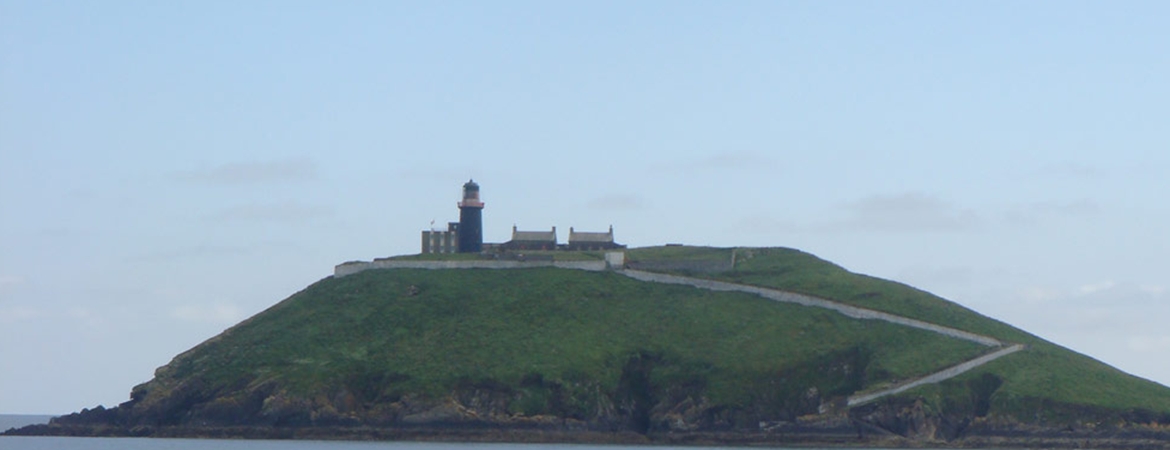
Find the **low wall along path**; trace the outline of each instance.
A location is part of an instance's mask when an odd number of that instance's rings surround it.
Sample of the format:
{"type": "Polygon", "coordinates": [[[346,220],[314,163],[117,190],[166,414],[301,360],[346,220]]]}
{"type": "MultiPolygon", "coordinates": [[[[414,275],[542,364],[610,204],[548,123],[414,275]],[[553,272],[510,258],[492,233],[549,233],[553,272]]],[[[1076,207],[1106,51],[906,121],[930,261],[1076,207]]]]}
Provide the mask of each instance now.
{"type": "Polygon", "coordinates": [[[631,270],[623,270],[619,273],[635,279],[657,283],[686,285],[714,291],[733,291],[753,294],[776,301],[829,309],[855,319],[879,320],[934,332],[955,338],[971,341],[987,346],[1002,346],[1001,342],[993,338],[878,311],[853,306],[807,295],[749,285],[672,275],[631,270]]]}
{"type": "Polygon", "coordinates": [[[933,332],[954,338],[966,340],[998,349],[973,359],[928,375],[906,381],[879,391],[851,396],[847,401],[848,406],[860,405],[887,396],[897,394],[921,385],[944,381],[999,358],[1024,349],[1024,345],[1016,344],[1005,347],[1003,342],[993,338],[952,328],[873,310],[857,307],[803,294],[748,285],[697,278],[633,270],[622,270],[618,273],[643,281],[691,286],[716,291],[732,291],[752,294],[776,301],[832,310],[852,318],[864,320],[878,320],[933,332]]]}
{"type": "Polygon", "coordinates": [[[357,262],[347,263],[335,266],[334,277],[342,277],[367,270],[378,269],[421,269],[436,270],[459,269],[516,269],[546,267],[592,271],[603,271],[609,268],[606,261],[597,260],[575,261],[505,261],[483,260],[459,261],[414,261],[392,260],[377,260],[370,262],[357,262]]]}

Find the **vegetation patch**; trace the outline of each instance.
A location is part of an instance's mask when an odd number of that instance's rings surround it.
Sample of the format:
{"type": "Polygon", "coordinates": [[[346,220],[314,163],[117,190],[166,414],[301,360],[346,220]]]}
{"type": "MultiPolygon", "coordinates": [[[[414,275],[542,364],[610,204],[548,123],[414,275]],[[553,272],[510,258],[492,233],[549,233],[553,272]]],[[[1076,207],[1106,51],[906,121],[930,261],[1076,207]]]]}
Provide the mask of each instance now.
{"type": "Polygon", "coordinates": [[[756,408],[760,389],[767,389],[781,409],[792,410],[788,397],[814,389],[822,396],[844,396],[868,385],[924,375],[943,363],[956,363],[981,353],[983,346],[882,322],[853,320],[829,311],[769,301],[752,295],[646,283],[615,274],[546,268],[509,270],[375,270],[318,282],[273,308],[177,358],[163,371],[174,379],[199,377],[218,391],[242,390],[260,378],[298,396],[333,395],[340,385],[360,408],[398,401],[409,395],[437,398],[470,386],[508,396],[507,410],[522,415],[551,414],[582,418],[598,413],[600,400],[633,402],[628,414],[643,414],[647,394],[677,396],[684,392],[718,405],[756,408]],[[849,361],[836,369],[849,376],[826,384],[814,379],[832,372],[822,363],[825,355],[849,361]]]}
{"type": "MultiPolygon", "coordinates": [[[[1170,422],[1170,391],[909,286],[856,274],[798,250],[668,246],[628,250],[629,267],[788,290],[1028,345],[1024,349],[952,378],[844,411],[847,396],[906,382],[985,354],[989,347],[927,331],[876,320],[856,320],[830,310],[772,301],[750,294],[637,281],[622,274],[550,268],[433,270],[413,269],[370,270],[339,278],[328,277],[181,355],[157,371],[155,379],[133,389],[130,402],[116,408],[92,410],[61,419],[59,426],[97,423],[141,431],[162,427],[251,426],[435,427],[462,430],[490,427],[618,432],[639,434],[810,429],[862,434],[874,427],[903,436],[951,440],[975,428],[1004,423],[1077,428],[1145,424],[1154,429],[1170,422]]],[[[602,252],[548,252],[555,257],[602,259],[602,252]]],[[[479,259],[479,255],[421,255],[404,259],[479,259]]]]}
{"type": "MultiPolygon", "coordinates": [[[[1170,396],[1164,386],[1129,375],[1092,359],[1044,341],[1032,335],[924,291],[899,283],[858,274],[799,250],[781,248],[651,247],[631,249],[628,256],[631,260],[644,261],[682,257],[692,260],[719,261],[734,258],[735,266],[725,271],[702,273],[677,273],[796,292],[861,307],[890,313],[988,336],[1007,342],[1028,344],[1027,350],[1001,358],[962,376],[955,382],[964,383],[974,378],[989,375],[1003,380],[991,403],[990,410],[1021,417],[1032,414],[1020,399],[1048,399],[1055,404],[1088,405],[1118,410],[1137,407],[1144,410],[1170,412],[1170,396]]],[[[871,364],[870,374],[878,378],[900,379],[895,370],[886,377],[880,377],[886,365],[922,367],[930,364],[931,351],[910,351],[896,354],[883,354],[871,364]]],[[[926,394],[939,388],[927,386],[903,393],[904,399],[926,394]]],[[[947,367],[943,363],[936,361],[935,368],[947,367]]]]}

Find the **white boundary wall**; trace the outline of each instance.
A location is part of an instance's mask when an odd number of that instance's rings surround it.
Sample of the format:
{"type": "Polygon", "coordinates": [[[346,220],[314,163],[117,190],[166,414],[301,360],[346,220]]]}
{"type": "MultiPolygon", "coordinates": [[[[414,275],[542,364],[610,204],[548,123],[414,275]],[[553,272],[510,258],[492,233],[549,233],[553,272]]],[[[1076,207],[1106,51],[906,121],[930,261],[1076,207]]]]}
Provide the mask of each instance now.
{"type": "Polygon", "coordinates": [[[899,393],[926,384],[937,383],[957,376],[963,373],[999,358],[1024,349],[1024,345],[1016,344],[995,351],[937,372],[888,389],[867,394],[851,396],[847,401],[847,406],[854,406],[869,402],[882,397],[899,393]]]}
{"type": "Polygon", "coordinates": [[[353,262],[345,263],[335,266],[334,277],[338,278],[371,269],[423,269],[434,270],[457,269],[517,269],[547,267],[593,271],[603,271],[609,268],[606,261],[593,260],[589,261],[482,261],[478,260],[464,261],[414,261],[392,260],[376,260],[371,262],[353,262]]]}
{"type": "Polygon", "coordinates": [[[686,285],[714,291],[733,291],[753,294],[776,301],[829,309],[852,318],[878,320],[929,331],[993,347],[1000,347],[1003,343],[993,338],[883,312],[848,305],[807,295],[755,286],[712,280],[632,270],[621,270],[622,274],[637,280],[668,284],[686,285]]]}

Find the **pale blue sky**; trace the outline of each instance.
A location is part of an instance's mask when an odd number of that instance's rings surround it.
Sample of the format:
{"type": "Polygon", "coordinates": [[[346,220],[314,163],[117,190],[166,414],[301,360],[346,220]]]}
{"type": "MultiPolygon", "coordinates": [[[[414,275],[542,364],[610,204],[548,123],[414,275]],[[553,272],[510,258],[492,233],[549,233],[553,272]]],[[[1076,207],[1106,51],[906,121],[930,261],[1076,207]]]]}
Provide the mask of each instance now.
{"type": "Polygon", "coordinates": [[[1141,376],[1170,385],[1170,212],[1166,194],[1170,189],[1170,55],[1165,2],[347,2],[0,2],[0,413],[61,413],[126,401],[130,390],[173,356],[327,275],[338,262],[418,252],[418,230],[456,218],[460,185],[470,176],[482,183],[487,241],[505,241],[512,227],[602,230],[613,224],[619,241],[635,247],[681,241],[688,244],[798,247],[856,271],[913,284],[1141,376]]]}

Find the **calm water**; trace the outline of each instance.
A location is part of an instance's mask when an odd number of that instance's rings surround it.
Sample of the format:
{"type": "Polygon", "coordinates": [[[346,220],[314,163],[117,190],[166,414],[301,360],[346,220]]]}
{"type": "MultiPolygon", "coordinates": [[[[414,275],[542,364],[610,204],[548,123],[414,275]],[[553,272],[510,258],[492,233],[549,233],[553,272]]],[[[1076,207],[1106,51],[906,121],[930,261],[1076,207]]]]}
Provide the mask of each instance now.
{"type": "MultiPolygon", "coordinates": [[[[156,450],[319,450],[330,449],[353,450],[375,449],[384,450],[609,450],[717,450],[723,447],[657,447],[556,444],[445,443],[338,441],[242,440],[196,439],[113,438],[27,437],[0,436],[0,450],[156,450]]],[[[31,424],[46,423],[52,416],[18,415],[0,415],[0,431],[31,424]]],[[[800,450],[817,450],[805,448],[800,450]]]]}
{"type": "Polygon", "coordinates": [[[112,438],[20,437],[0,437],[0,449],[5,450],[123,450],[154,449],[163,450],[318,450],[330,449],[353,450],[371,449],[390,450],[541,450],[545,449],[562,450],[692,450],[715,449],[719,447],[653,447],[556,444],[500,444],[444,443],[376,442],[300,441],[229,440],[195,439],[112,438]]]}
{"type": "Polygon", "coordinates": [[[0,450],[124,450],[148,449],[169,450],[251,450],[278,449],[283,450],[340,449],[435,450],[453,449],[455,447],[429,446],[420,446],[416,444],[313,441],[270,441],[236,440],[184,439],[117,438],[24,437],[14,437],[2,436],[0,440],[0,450]]]}
{"type": "Polygon", "coordinates": [[[32,424],[41,424],[48,423],[53,416],[47,415],[22,415],[0,414],[0,433],[11,428],[17,428],[32,424]]]}

